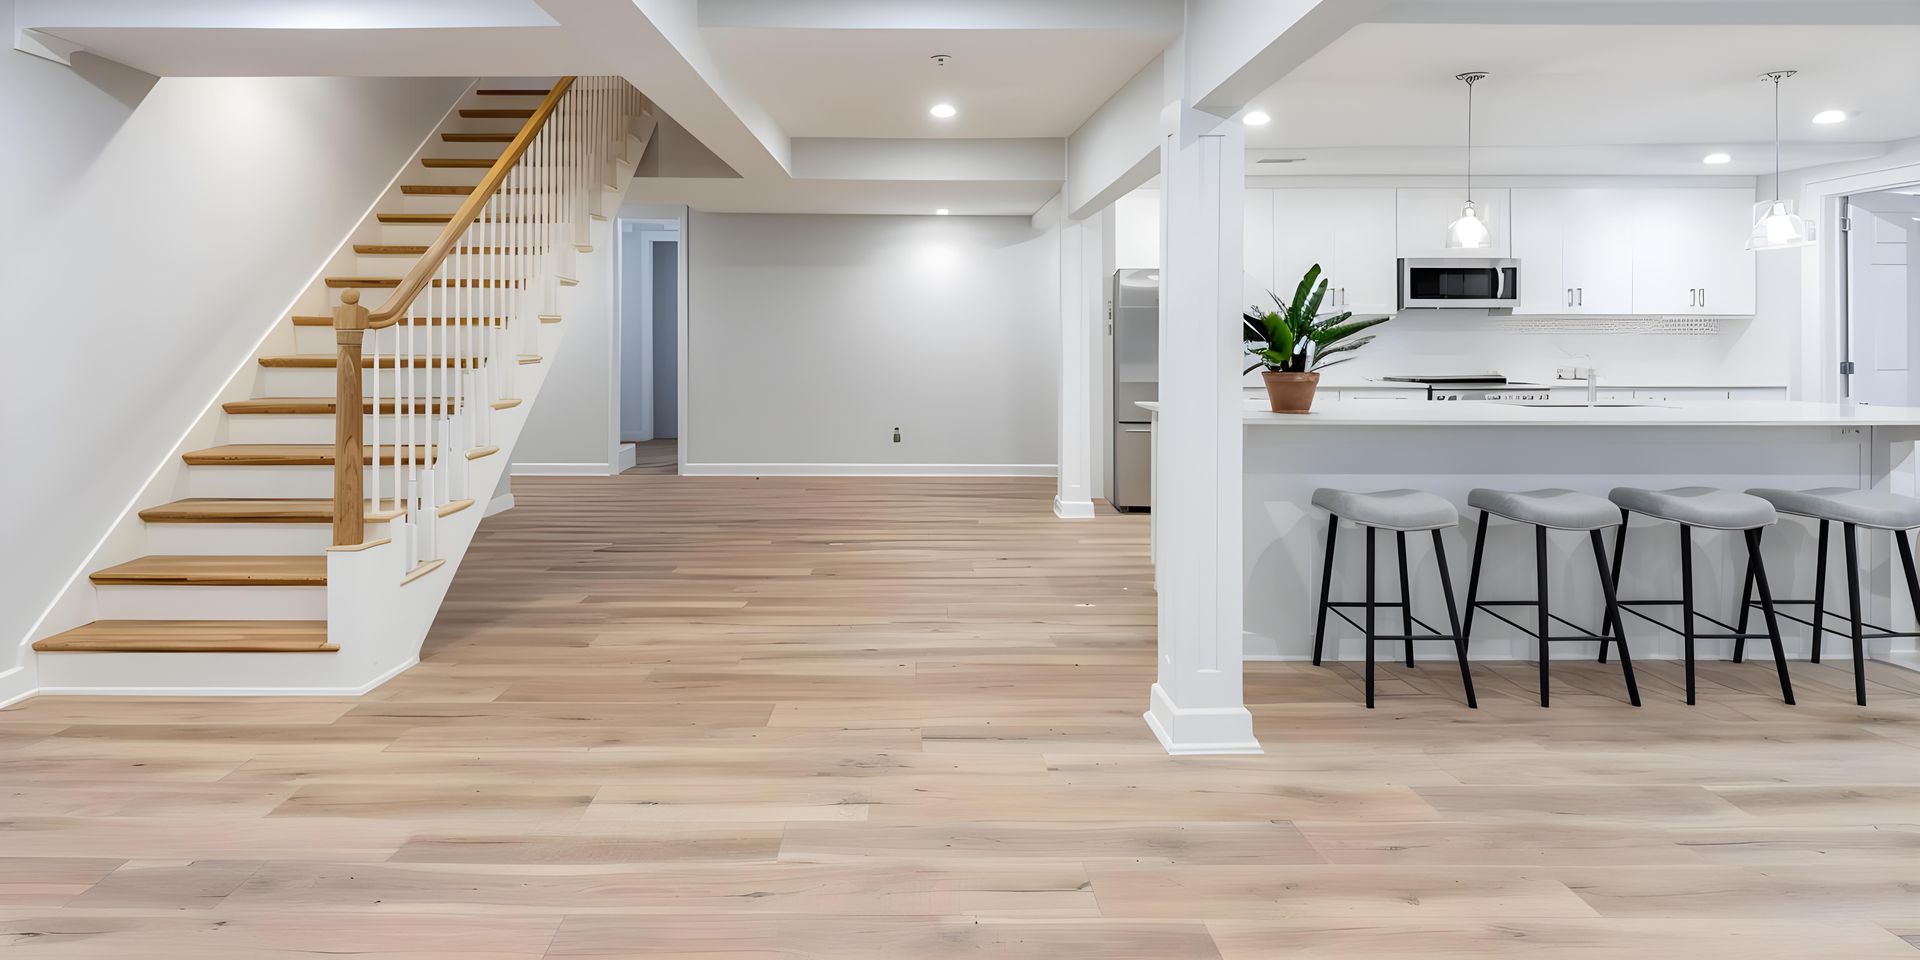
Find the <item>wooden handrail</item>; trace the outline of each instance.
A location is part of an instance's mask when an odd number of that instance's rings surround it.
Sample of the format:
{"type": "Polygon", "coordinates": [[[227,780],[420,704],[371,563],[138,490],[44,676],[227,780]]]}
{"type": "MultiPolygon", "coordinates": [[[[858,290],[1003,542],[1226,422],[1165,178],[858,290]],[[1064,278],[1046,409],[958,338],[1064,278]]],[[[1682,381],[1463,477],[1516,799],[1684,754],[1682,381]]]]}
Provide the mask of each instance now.
{"type": "Polygon", "coordinates": [[[389,296],[381,308],[368,314],[366,329],[378,329],[390,326],[399,321],[417,296],[426,288],[444,260],[459,244],[462,236],[502,186],[508,173],[521,157],[552,114],[576,78],[568,75],[558,80],[475,189],[461,205],[439,235],[389,296]]]}

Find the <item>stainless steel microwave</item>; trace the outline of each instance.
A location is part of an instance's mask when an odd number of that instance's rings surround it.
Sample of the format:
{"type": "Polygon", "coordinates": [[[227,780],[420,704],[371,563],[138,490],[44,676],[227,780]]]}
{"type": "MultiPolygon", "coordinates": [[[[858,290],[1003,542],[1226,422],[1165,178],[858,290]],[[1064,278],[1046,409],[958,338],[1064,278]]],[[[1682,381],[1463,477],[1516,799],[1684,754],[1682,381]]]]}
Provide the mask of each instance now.
{"type": "Polygon", "coordinates": [[[1471,258],[1441,258],[1413,259],[1403,258],[1399,260],[1398,302],[1401,309],[1441,308],[1494,309],[1513,308],[1520,302],[1520,261],[1515,259],[1471,258]]]}

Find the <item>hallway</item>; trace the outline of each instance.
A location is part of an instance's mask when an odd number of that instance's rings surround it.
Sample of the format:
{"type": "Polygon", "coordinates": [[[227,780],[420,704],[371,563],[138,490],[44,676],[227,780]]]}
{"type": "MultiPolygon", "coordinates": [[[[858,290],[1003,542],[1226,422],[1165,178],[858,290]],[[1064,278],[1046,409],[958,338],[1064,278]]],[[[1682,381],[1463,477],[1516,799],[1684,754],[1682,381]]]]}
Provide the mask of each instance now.
{"type": "Polygon", "coordinates": [[[1484,957],[1909,958],[1920,939],[1920,682],[1883,667],[1869,709],[1852,706],[1845,672],[1796,663],[1802,706],[1773,701],[1765,667],[1705,664],[1701,707],[1678,704],[1672,663],[1644,665],[1645,710],[1619,703],[1612,670],[1561,663],[1552,711],[1533,705],[1527,664],[1479,665],[1482,710],[1466,711],[1449,670],[1388,670],[1382,710],[1361,710],[1352,669],[1250,664],[1248,688],[1266,757],[1168,759],[1139,718],[1153,673],[1154,609],[1145,515],[1062,523],[1049,514],[1050,479],[683,478],[636,473],[605,479],[517,479],[517,507],[483,525],[417,667],[361,699],[35,699],[0,713],[0,942],[46,957],[267,958],[347,952],[397,960],[570,957],[1041,958],[1484,957]]]}

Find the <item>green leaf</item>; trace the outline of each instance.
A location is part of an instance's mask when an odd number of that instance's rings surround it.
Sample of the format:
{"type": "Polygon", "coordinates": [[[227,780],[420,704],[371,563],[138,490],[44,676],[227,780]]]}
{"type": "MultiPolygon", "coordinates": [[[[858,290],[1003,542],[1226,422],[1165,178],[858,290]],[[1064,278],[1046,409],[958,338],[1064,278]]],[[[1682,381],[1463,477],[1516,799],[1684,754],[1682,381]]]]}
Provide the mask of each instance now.
{"type": "Polygon", "coordinates": [[[1352,315],[1344,313],[1341,317],[1333,318],[1334,322],[1317,330],[1313,340],[1318,344],[1325,346],[1377,325],[1385,322],[1390,318],[1383,316],[1366,318],[1349,322],[1345,319],[1352,315]]]}

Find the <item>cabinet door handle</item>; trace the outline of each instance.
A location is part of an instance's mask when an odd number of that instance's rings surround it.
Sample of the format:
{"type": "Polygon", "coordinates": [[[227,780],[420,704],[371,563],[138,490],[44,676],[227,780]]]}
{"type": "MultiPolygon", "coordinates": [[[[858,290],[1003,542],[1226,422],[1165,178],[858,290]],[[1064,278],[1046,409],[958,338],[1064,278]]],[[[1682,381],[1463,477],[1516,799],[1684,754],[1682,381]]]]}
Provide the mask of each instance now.
{"type": "Polygon", "coordinates": [[[1577,305],[1584,306],[1584,292],[1583,288],[1576,288],[1576,298],[1577,305]]]}
{"type": "Polygon", "coordinates": [[[1707,306],[1707,288],[1700,288],[1700,299],[1699,306],[1703,308],[1707,306]]]}
{"type": "Polygon", "coordinates": [[[1566,293],[1566,306],[1570,307],[1574,305],[1574,299],[1573,288],[1567,288],[1566,293]]]}
{"type": "Polygon", "coordinates": [[[1698,307],[1698,292],[1697,288],[1689,288],[1690,298],[1690,307],[1698,307]]]}

